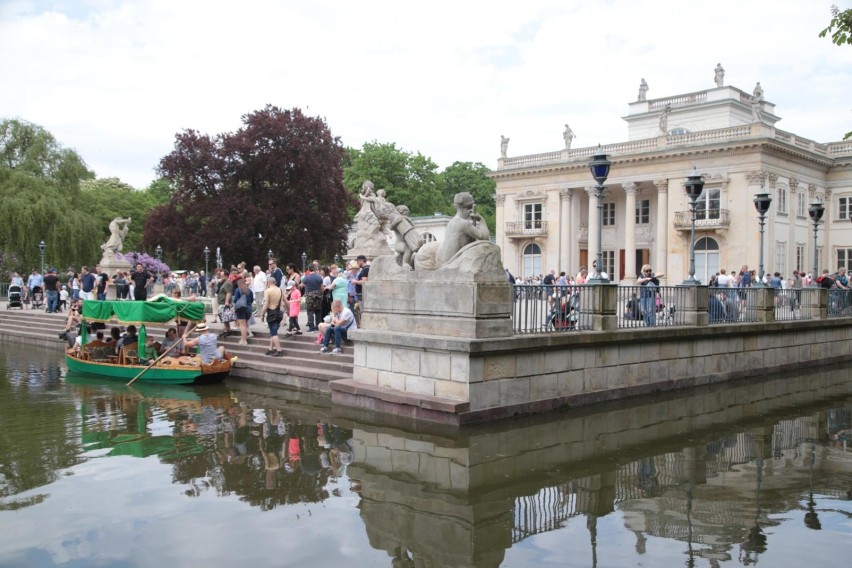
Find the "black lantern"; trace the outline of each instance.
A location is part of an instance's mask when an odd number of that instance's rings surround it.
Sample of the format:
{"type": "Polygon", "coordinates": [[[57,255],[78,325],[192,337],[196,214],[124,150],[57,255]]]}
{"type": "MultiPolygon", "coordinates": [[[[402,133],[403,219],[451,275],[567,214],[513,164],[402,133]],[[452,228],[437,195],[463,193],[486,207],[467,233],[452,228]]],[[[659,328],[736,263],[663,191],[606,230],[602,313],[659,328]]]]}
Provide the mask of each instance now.
{"type": "Polygon", "coordinates": [[[205,275],[209,275],[209,262],[210,250],[206,245],[203,251],[203,252],[205,260],[205,275]]]}
{"type": "Polygon", "coordinates": [[[41,240],[38,246],[40,252],[41,262],[41,274],[44,274],[45,266],[45,255],[47,246],[44,240],[41,240]]]}
{"type": "Polygon", "coordinates": [[[682,284],[694,286],[700,285],[700,281],[695,278],[695,228],[697,201],[703,192],[704,182],[701,176],[697,174],[697,169],[694,174],[688,177],[684,185],[685,192],[690,201],[691,223],[690,252],[690,256],[689,277],[682,284]]]}
{"type": "Polygon", "coordinates": [[[302,265],[302,270],[303,274],[305,272],[307,255],[306,252],[303,251],[302,255],[301,253],[302,265]]]}
{"type": "Polygon", "coordinates": [[[760,235],[759,266],[757,282],[752,285],[755,287],[764,287],[764,266],[763,262],[764,256],[764,235],[765,217],[771,205],[772,199],[761,187],[762,191],[755,196],[753,200],[756,209],[759,215],[760,235]]]}
{"type": "Polygon", "coordinates": [[[340,255],[336,254],[334,256],[334,263],[336,266],[339,262],[339,256],[340,255]]]}
{"type": "Polygon", "coordinates": [[[603,269],[602,256],[602,234],[603,200],[604,184],[609,174],[611,163],[599,145],[598,149],[589,165],[593,177],[597,183],[595,187],[598,206],[598,231],[597,254],[597,261],[595,264],[595,272],[587,282],[591,284],[604,284],[609,282],[600,275],[603,269]]]}
{"type": "Polygon", "coordinates": [[[270,248],[267,253],[267,256],[268,260],[272,260],[274,256],[273,253],[273,252],[270,248]]]}
{"type": "Polygon", "coordinates": [[[162,284],[162,275],[161,270],[162,258],[163,248],[158,244],[155,250],[157,257],[158,261],[157,274],[157,282],[162,284]]]}
{"type": "Polygon", "coordinates": [[[812,286],[817,288],[816,279],[819,275],[818,270],[818,262],[817,258],[818,250],[817,246],[818,230],[819,225],[824,214],[825,209],[821,201],[817,200],[809,206],[808,213],[813,223],[814,231],[813,274],[813,281],[812,286]]]}

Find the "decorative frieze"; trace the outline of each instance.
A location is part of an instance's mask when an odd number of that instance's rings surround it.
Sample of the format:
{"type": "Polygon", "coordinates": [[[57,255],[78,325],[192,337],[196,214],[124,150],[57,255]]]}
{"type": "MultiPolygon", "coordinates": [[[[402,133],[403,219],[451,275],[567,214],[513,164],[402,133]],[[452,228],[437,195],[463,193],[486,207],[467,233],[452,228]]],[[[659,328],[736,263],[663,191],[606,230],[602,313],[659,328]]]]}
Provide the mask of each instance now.
{"type": "Polygon", "coordinates": [[[747,172],[746,177],[749,185],[762,185],[766,182],[767,172],[760,170],[756,170],[758,171],[747,172]]]}

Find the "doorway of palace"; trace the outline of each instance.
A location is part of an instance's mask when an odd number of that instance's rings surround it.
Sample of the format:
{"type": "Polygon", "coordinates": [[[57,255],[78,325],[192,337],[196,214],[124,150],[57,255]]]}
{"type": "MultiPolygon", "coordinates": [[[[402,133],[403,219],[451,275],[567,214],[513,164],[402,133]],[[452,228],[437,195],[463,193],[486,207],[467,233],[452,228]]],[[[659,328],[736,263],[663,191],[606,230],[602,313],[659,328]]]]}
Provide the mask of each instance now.
{"type": "Polygon", "coordinates": [[[626,262],[625,264],[626,253],[625,249],[619,249],[619,271],[620,279],[632,279],[637,277],[642,265],[650,263],[650,249],[639,249],[635,250],[635,262],[636,274],[626,274],[625,271],[626,262]]]}
{"type": "Polygon", "coordinates": [[[522,257],[523,269],[522,276],[525,278],[531,276],[538,276],[542,274],[542,254],[540,246],[534,243],[530,243],[524,248],[522,257]]]}
{"type": "Polygon", "coordinates": [[[711,237],[702,237],[695,242],[695,278],[703,284],[707,284],[712,276],[719,272],[720,262],[719,243],[711,237]]]}

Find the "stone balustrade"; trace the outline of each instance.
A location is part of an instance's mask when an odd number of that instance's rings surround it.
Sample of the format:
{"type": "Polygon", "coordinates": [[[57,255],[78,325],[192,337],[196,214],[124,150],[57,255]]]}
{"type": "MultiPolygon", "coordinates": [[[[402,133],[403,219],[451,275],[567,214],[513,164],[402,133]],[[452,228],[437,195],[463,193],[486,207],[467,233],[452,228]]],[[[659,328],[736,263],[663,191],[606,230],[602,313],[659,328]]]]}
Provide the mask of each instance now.
{"type": "Polygon", "coordinates": [[[672,108],[705,103],[707,100],[707,91],[702,91],[664,98],[651,100],[649,106],[649,111],[657,111],[665,109],[667,107],[672,108]]]}

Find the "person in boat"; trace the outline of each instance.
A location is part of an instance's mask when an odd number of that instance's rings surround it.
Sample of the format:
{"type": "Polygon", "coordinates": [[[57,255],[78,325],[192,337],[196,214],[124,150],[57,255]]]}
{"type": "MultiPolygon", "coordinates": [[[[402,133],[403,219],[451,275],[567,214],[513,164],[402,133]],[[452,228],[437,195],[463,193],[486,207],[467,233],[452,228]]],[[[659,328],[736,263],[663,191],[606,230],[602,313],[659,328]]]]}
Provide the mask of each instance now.
{"type": "Polygon", "coordinates": [[[199,354],[203,364],[211,364],[215,361],[222,361],[225,357],[224,346],[217,346],[217,338],[216,334],[210,333],[206,323],[201,323],[193,329],[199,333],[198,337],[188,339],[186,330],[182,336],[183,341],[186,348],[198,346],[199,354]]]}
{"type": "Polygon", "coordinates": [[[126,333],[117,341],[115,349],[115,353],[118,354],[123,347],[139,344],[138,343],[137,329],[136,326],[131,324],[132,325],[127,326],[126,333]]]}
{"type": "Polygon", "coordinates": [[[177,332],[176,328],[170,328],[166,331],[164,340],[159,344],[158,354],[161,355],[170,349],[177,341],[177,332]]]}
{"type": "Polygon", "coordinates": [[[82,323],[82,314],[81,316],[83,300],[79,300],[77,303],[72,302],[64,329],[59,334],[59,338],[67,341],[69,348],[73,348],[75,344],[75,340],[79,333],[79,328],[82,323]]]}

